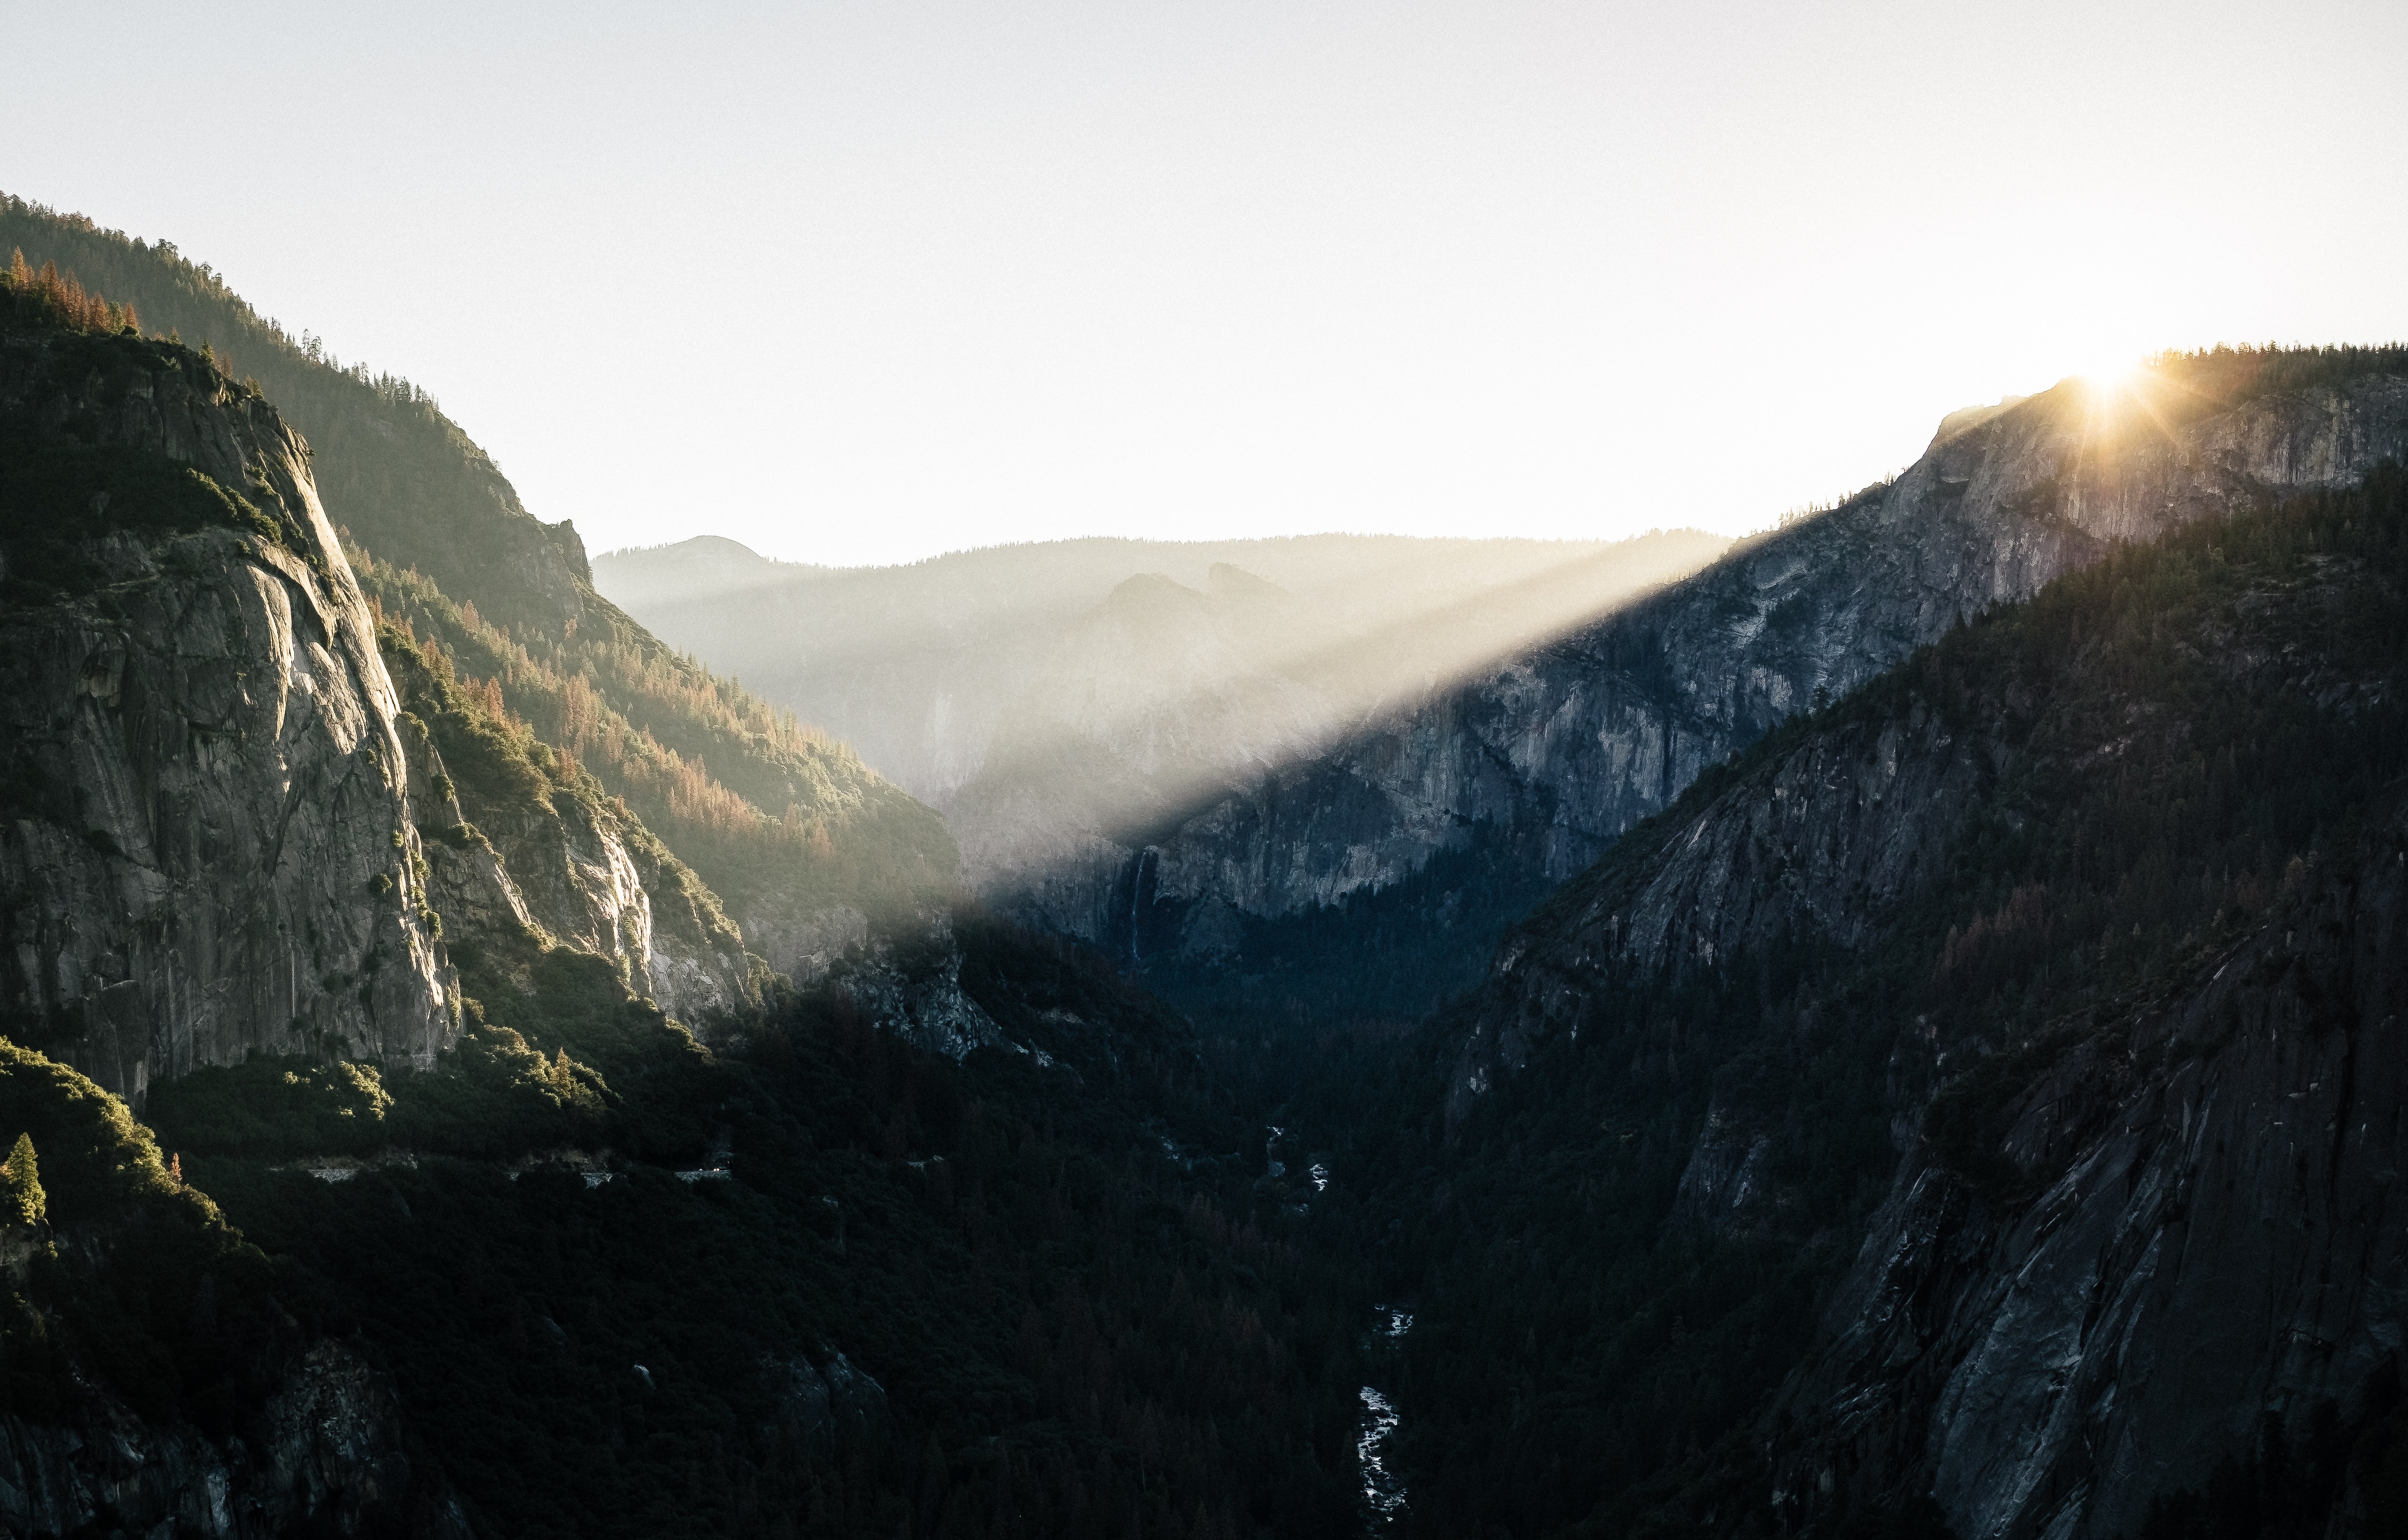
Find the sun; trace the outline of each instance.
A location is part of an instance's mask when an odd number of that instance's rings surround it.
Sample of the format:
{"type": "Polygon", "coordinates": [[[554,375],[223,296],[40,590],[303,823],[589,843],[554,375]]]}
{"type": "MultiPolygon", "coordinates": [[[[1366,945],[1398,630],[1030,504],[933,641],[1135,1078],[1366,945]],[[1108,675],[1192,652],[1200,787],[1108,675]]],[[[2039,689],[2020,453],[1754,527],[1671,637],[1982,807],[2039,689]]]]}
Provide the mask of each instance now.
{"type": "Polygon", "coordinates": [[[2114,349],[2101,349],[2077,371],[2077,377],[2095,392],[2105,393],[2120,393],[2129,390],[2144,371],[2146,364],[2139,355],[2114,349]]]}

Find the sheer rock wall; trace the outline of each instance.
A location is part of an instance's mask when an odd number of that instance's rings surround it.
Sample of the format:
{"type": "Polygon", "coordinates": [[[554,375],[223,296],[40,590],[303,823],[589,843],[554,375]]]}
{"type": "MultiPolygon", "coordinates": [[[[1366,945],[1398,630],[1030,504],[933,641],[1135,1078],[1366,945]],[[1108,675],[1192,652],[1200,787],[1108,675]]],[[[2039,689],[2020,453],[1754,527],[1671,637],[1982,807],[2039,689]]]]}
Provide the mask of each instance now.
{"type": "Polygon", "coordinates": [[[61,1056],[137,1105],[150,1080],[253,1052],[338,1052],[429,1065],[455,1030],[448,970],[429,918],[394,692],[376,649],[372,620],[314,492],[306,449],[264,402],[190,367],[61,367],[55,341],[11,335],[0,356],[0,408],[63,435],[163,454],[289,518],[302,534],[298,549],[225,528],[153,536],[123,530],[86,543],[102,580],[84,592],[0,608],[0,752],[14,795],[0,834],[0,1002],[25,1036],[53,1040],[61,1056]]]}

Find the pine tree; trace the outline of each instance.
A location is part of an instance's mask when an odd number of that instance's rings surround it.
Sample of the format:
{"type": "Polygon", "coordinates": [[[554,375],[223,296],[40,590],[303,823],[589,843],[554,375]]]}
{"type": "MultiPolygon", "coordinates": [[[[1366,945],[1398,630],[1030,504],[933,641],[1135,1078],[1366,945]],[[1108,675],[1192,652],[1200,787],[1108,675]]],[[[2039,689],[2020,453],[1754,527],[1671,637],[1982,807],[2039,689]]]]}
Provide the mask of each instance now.
{"type": "Polygon", "coordinates": [[[35,1148],[28,1134],[21,1134],[5,1163],[0,1163],[0,1221],[14,1224],[43,1223],[47,1217],[47,1200],[39,1181],[35,1148]]]}

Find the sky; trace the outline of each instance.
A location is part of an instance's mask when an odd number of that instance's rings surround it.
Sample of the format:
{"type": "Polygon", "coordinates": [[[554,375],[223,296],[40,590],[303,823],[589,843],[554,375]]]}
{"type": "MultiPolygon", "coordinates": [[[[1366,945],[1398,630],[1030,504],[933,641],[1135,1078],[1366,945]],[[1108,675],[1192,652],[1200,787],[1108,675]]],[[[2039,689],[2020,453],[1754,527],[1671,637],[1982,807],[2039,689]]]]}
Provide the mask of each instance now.
{"type": "Polygon", "coordinates": [[[1680,524],[1742,534],[1910,463],[1943,413],[2172,346],[2408,339],[2408,5],[2386,4],[1597,4],[1371,0],[971,0],[655,6],[103,4],[13,6],[0,189],[181,248],[287,326],[432,391],[545,519],[573,518],[593,550],[718,533],[785,560],[863,565],[992,543],[1091,535],[1215,538],[1330,531],[1609,538],[1680,524]]]}

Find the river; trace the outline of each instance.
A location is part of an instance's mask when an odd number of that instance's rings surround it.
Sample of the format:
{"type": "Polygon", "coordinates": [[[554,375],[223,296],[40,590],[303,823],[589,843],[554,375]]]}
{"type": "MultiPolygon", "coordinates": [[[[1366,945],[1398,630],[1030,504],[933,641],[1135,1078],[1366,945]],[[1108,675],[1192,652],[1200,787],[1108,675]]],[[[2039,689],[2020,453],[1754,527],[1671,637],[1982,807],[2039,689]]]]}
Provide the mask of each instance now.
{"type": "MultiPolygon", "coordinates": [[[[1387,1464],[1382,1449],[1401,1422],[1400,1415],[1379,1389],[1366,1384],[1358,1391],[1363,1412],[1356,1446],[1365,1500],[1369,1515],[1369,1531],[1375,1534],[1385,1532],[1407,1504],[1407,1491],[1401,1479],[1387,1464]]],[[[1412,1326],[1412,1314],[1394,1306],[1375,1306],[1378,1320],[1371,1332],[1373,1348],[1392,1355],[1412,1326]]]]}

